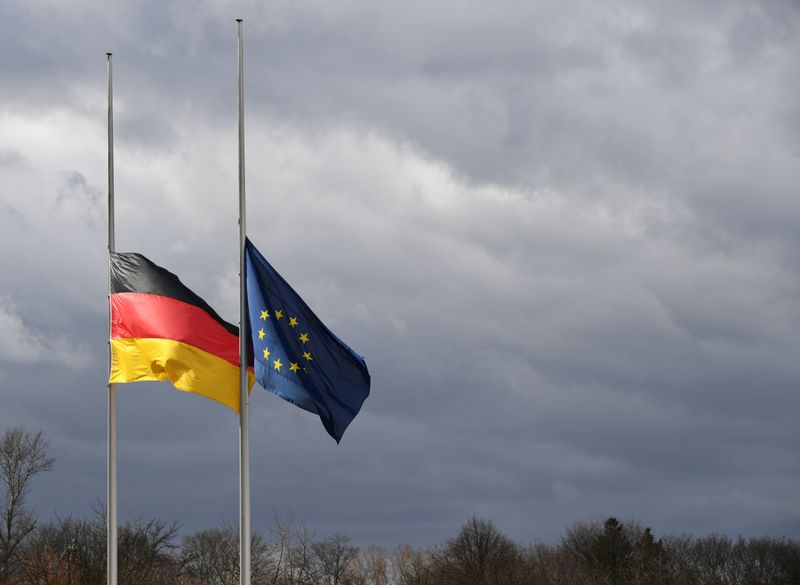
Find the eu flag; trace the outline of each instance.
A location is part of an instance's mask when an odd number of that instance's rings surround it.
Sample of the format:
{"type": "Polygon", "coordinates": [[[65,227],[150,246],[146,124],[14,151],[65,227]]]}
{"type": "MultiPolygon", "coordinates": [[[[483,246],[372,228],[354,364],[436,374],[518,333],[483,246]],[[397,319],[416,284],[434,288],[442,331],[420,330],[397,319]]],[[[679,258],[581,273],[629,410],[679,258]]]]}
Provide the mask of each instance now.
{"type": "Polygon", "coordinates": [[[370,378],[365,361],[329,330],[315,315],[302,299],[247,239],[245,249],[247,302],[256,380],[261,386],[288,401],[319,416],[326,430],[338,443],[347,427],[356,415],[369,394],[370,378]]]}

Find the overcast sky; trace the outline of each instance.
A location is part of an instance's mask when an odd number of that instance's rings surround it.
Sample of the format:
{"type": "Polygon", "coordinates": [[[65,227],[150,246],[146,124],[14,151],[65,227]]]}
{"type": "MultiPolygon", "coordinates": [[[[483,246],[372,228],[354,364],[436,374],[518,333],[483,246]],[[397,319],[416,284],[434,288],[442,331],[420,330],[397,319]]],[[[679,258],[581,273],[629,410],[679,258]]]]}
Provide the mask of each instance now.
{"type": "MultiPolygon", "coordinates": [[[[41,517],[88,516],[95,501],[105,501],[107,360],[106,51],[114,52],[116,195],[116,248],[141,253],[174,272],[232,323],[238,320],[236,17],[244,18],[248,236],[334,332],[367,358],[373,391],[338,447],[315,417],[256,387],[251,400],[253,527],[263,531],[274,514],[292,514],[322,536],[343,531],[357,544],[439,543],[472,515],[485,517],[520,542],[557,539],[571,523],[614,515],[652,526],[655,533],[800,536],[800,6],[793,0],[405,2],[384,3],[335,0],[250,2],[1,0],[0,25],[0,429],[17,423],[47,433],[56,470],[36,478],[31,500],[41,517]]],[[[180,522],[186,532],[238,520],[238,420],[224,406],[151,382],[119,386],[119,518],[155,516],[180,522]]]]}

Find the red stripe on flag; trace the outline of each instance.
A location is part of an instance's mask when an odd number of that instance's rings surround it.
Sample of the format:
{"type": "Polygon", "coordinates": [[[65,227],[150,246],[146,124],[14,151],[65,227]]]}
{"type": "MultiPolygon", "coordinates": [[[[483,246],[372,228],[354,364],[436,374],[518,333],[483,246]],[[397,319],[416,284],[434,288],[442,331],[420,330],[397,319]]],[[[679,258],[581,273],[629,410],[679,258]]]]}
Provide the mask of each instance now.
{"type": "Polygon", "coordinates": [[[238,366],[239,362],[239,338],[228,331],[204,310],[196,306],[165,296],[143,293],[116,293],[111,295],[111,339],[138,338],[158,338],[174,340],[194,346],[238,366]]]}

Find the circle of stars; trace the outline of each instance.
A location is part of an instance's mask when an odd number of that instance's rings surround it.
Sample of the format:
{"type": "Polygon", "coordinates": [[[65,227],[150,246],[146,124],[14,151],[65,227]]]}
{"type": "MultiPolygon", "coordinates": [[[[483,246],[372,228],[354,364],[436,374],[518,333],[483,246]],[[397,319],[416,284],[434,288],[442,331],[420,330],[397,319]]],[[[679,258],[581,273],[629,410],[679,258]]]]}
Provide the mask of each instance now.
{"type": "MultiPolygon", "coordinates": [[[[288,325],[293,332],[292,335],[296,337],[304,351],[302,351],[302,357],[295,362],[290,360],[288,371],[299,376],[300,372],[308,373],[307,364],[313,361],[313,357],[310,351],[306,351],[306,345],[311,341],[309,332],[303,332],[297,333],[299,324],[298,320],[296,316],[288,316],[288,325]],[[305,361],[305,365],[300,365],[305,361]]],[[[277,322],[285,317],[283,309],[274,309],[271,315],[267,308],[260,311],[260,320],[265,321],[274,318],[277,322]]],[[[272,370],[282,373],[282,369],[285,365],[278,356],[271,361],[272,370]]],[[[269,365],[270,361],[270,356],[273,354],[266,345],[262,351],[263,358],[269,365]]],[[[259,341],[264,341],[266,333],[262,326],[258,331],[258,337],[259,341]]]]}

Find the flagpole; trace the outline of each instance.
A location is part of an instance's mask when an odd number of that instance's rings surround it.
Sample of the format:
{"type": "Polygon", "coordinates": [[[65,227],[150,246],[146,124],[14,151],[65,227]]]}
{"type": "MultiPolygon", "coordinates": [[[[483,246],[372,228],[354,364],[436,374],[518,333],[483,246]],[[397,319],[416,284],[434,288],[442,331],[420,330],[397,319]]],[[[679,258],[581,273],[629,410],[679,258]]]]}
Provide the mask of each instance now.
{"type": "Polygon", "coordinates": [[[240,331],[240,585],[250,585],[251,562],[250,483],[249,432],[248,423],[248,383],[247,337],[245,327],[247,316],[245,272],[245,247],[246,227],[244,139],[243,51],[242,19],[236,19],[237,25],[238,65],[238,140],[239,162],[239,205],[240,319],[239,323],[240,331]]]}
{"type": "MultiPolygon", "coordinates": [[[[108,383],[108,438],[107,445],[108,449],[107,460],[108,474],[107,485],[107,585],[117,585],[117,452],[116,429],[116,384],[108,383]]],[[[114,169],[113,146],[113,101],[112,78],[112,53],[107,53],[108,103],[108,248],[109,254],[115,251],[114,226],[114,169]]],[[[111,336],[110,277],[110,255],[109,257],[109,352],[108,356],[109,374],[111,367],[111,351],[110,340],[111,336]]]]}

